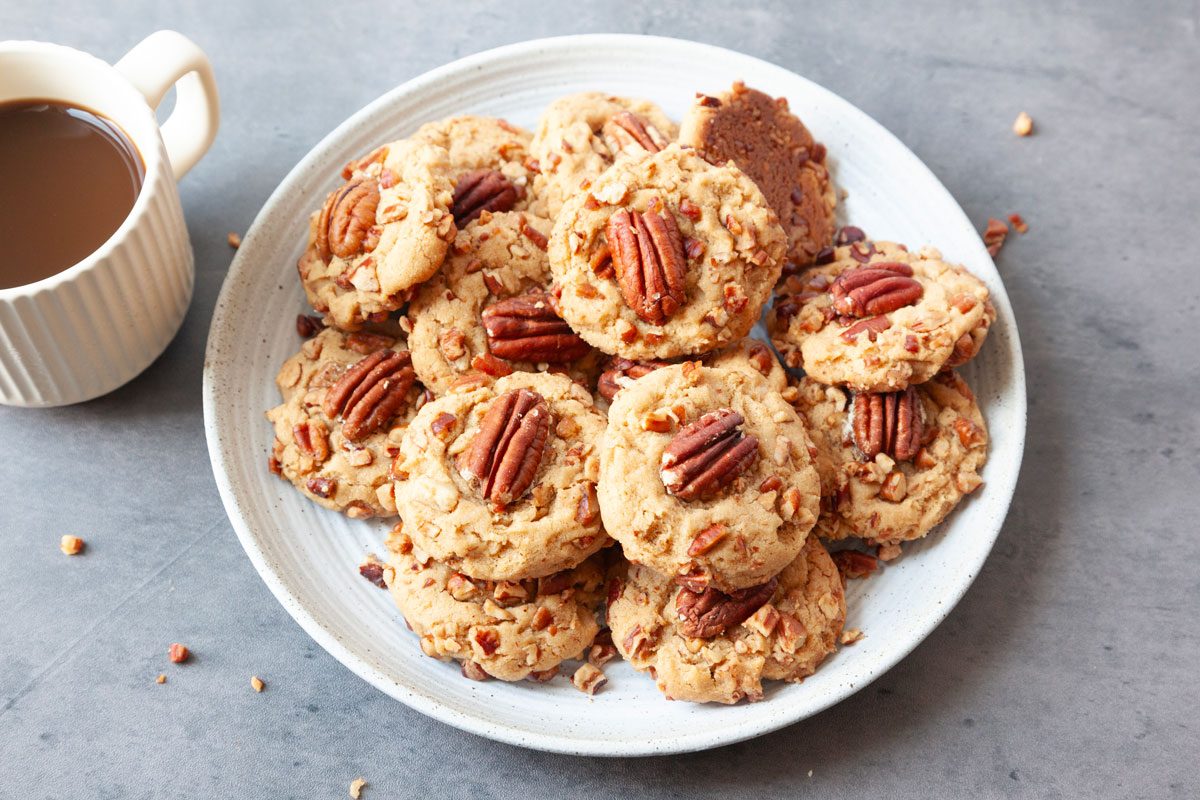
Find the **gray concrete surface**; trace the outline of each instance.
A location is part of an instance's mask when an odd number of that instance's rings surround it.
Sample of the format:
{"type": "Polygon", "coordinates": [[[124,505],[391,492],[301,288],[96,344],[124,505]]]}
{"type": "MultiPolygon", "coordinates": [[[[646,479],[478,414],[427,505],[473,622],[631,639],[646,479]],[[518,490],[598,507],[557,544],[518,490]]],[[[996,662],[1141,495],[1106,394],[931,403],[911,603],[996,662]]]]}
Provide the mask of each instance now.
{"type": "Polygon", "coordinates": [[[276,3],[218,0],[169,5],[139,1],[0,3],[0,37],[50,39],[113,59],[152,30],[171,26],[194,38],[213,57],[224,98],[224,126],[214,148],[181,187],[198,265],[196,297],[180,337],[142,377],[108,397],[78,407],[46,411],[0,410],[0,798],[342,797],[355,775],[371,782],[365,797],[553,798],[686,797],[1197,797],[1199,680],[1200,417],[1194,393],[1200,374],[1200,271],[1193,243],[1200,234],[1200,5],[1194,2],[1039,2],[891,4],[617,3],[276,3]],[[998,258],[1020,322],[1029,375],[1030,424],[1024,469],[1008,523],[983,573],[952,616],[900,666],[841,705],[779,733],[706,754],[635,761],[590,760],[529,752],[485,741],[422,717],[364,684],[314,644],[274,601],[245,558],[223,513],[206,456],[200,409],[201,362],[211,311],[231,257],[225,232],[244,229],[285,172],[337,122],[395,84],[464,54],[531,37],[598,30],[667,34],[736,48],[794,69],[850,99],[900,136],[943,180],[975,221],[1019,210],[1032,227],[998,258]],[[187,642],[197,655],[185,669],[166,669],[166,645],[187,642]],[[1022,108],[1036,119],[1036,137],[1017,141],[1008,128],[1022,108]],[[56,545],[68,531],[88,539],[87,554],[68,560],[56,545]],[[252,672],[269,682],[262,696],[247,690],[252,672]]]}

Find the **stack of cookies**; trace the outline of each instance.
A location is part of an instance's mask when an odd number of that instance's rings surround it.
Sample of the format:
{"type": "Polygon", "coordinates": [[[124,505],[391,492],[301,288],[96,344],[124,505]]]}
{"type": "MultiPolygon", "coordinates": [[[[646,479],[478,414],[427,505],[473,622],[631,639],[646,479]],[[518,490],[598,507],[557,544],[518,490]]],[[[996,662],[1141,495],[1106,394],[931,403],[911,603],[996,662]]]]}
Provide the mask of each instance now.
{"type": "Polygon", "coordinates": [[[954,367],[977,353],[994,315],[983,284],[930,249],[916,253],[835,225],[836,193],[821,146],[783,101],[738,84],[720,96],[698,95],[679,128],[651,102],[587,92],[548,106],[533,134],[494,118],[458,117],[430,124],[345,166],[343,183],[313,215],[299,274],[316,316],[297,320],[304,343],[276,378],[284,403],[267,413],[276,433],[270,468],[319,504],[355,518],[398,518],[387,540],[389,559],[359,569],[389,591],[427,656],[459,662],[467,678],[551,681],[565,661],[580,660],[571,680],[589,694],[604,682],[603,665],[619,655],[654,678],[667,698],[730,703],[763,697],[763,680],[800,681],[839,646],[846,612],[843,577],[864,575],[907,540],[922,536],[977,486],[987,445],[982,416],[954,367]],[[775,293],[768,322],[775,347],[748,337],[775,293]],[[821,539],[856,543],[830,556],[821,539]]]}

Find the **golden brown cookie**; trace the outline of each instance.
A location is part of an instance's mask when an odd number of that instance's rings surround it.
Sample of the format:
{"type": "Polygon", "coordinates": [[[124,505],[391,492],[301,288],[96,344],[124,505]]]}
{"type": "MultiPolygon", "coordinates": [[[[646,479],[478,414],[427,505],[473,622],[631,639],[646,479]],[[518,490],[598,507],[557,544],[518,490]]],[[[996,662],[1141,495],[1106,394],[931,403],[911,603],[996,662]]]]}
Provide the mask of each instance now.
{"type": "Polygon", "coordinates": [[[532,136],[529,132],[502,119],[482,116],[463,115],[423,124],[411,138],[444,148],[448,154],[456,201],[452,207],[457,225],[461,228],[485,210],[495,213],[515,210],[539,213],[540,209],[533,206],[532,179],[534,175],[529,147],[532,136]]]}
{"type": "Polygon", "coordinates": [[[486,212],[458,233],[452,252],[440,273],[419,288],[407,313],[412,326],[409,341],[415,369],[424,384],[441,394],[463,379],[480,374],[498,377],[517,371],[561,371],[590,385],[600,358],[555,312],[552,299],[545,290],[550,278],[545,248],[549,224],[547,220],[518,212],[491,214],[486,212]]]}
{"type": "Polygon", "coordinates": [[[725,591],[760,584],[795,558],[817,518],[820,503],[819,478],[812,465],[806,429],[792,407],[755,371],[742,368],[710,368],[687,362],[658,369],[620,390],[612,404],[600,462],[599,498],[606,531],[623,546],[626,557],[695,586],[712,585],[725,591]]]}
{"type": "Polygon", "coordinates": [[[270,468],[320,505],[359,518],[395,516],[396,509],[390,468],[406,424],[426,397],[418,384],[402,339],[368,332],[345,333],[328,328],[303,344],[300,352],[286,361],[276,379],[286,402],[266,413],[276,432],[270,468]]]}
{"type": "Polygon", "coordinates": [[[408,300],[411,288],[433,275],[441,265],[454,235],[452,173],[446,149],[413,139],[386,144],[370,154],[347,165],[342,174],[346,182],[328,195],[322,208],[310,217],[309,245],[297,267],[310,304],[336,326],[345,330],[359,329],[365,322],[380,321],[408,300]]]}
{"type": "Polygon", "coordinates": [[[534,180],[534,195],[543,206],[538,211],[554,219],[568,199],[578,193],[587,191],[588,186],[619,157],[642,155],[660,150],[675,139],[676,127],[656,105],[646,100],[613,96],[597,92],[587,92],[561,98],[550,104],[542,114],[530,148],[539,171],[534,180]]]}
{"type": "Polygon", "coordinates": [[[562,375],[517,372],[489,384],[461,387],[426,404],[407,429],[396,464],[396,502],[407,532],[425,553],[473,577],[492,580],[514,580],[537,577],[575,566],[609,542],[602,528],[596,492],[599,469],[599,449],[605,423],[589,392],[562,375]]]}
{"type": "Polygon", "coordinates": [[[382,575],[406,623],[419,638],[422,651],[428,656],[442,660],[454,659],[463,663],[463,674],[478,680],[490,676],[510,682],[532,676],[540,680],[551,678],[562,661],[579,657],[599,632],[595,611],[601,599],[604,574],[600,556],[595,556],[572,569],[532,580],[495,582],[473,579],[429,557],[401,533],[392,544],[392,555],[382,575]]]}
{"type": "Polygon", "coordinates": [[[781,270],[786,240],[775,215],[753,182],[734,166],[712,166],[690,150],[673,145],[653,155],[620,160],[592,184],[590,191],[570,198],[556,220],[549,251],[562,316],[580,336],[604,352],[632,359],[663,359],[704,353],[730,345],[749,333],[781,270]]]}
{"type": "Polygon", "coordinates": [[[816,537],[810,538],[799,555],[768,583],[726,596],[711,589],[697,595],[644,566],[621,562],[610,571],[607,618],[616,648],[637,669],[652,674],[660,691],[670,699],[731,704],[744,699],[762,699],[764,679],[798,682],[811,675],[826,657],[835,651],[846,613],[843,585],[834,563],[816,537]]]}
{"type": "Polygon", "coordinates": [[[896,243],[860,241],[834,250],[831,262],[786,278],[777,289],[778,298],[766,321],[773,341],[789,367],[802,368],[810,377],[827,384],[844,384],[867,391],[895,391],[930,379],[959,353],[977,350],[986,332],[990,305],[988,288],[964,268],[943,261],[939,252],[929,247],[915,253],[896,243]]]}
{"type": "Polygon", "coordinates": [[[805,378],[798,382],[794,404],[805,419],[818,454],[816,461],[824,497],[816,533],[829,540],[860,536],[876,544],[894,544],[923,537],[949,514],[964,496],[981,487],[980,471],[986,459],[988,437],[985,422],[971,390],[957,373],[946,370],[929,381],[900,392],[884,394],[855,393],[805,378]]]}
{"type": "Polygon", "coordinates": [[[799,266],[810,265],[822,249],[833,242],[837,193],[826,165],[826,148],[816,141],[801,120],[790,112],[786,98],[776,99],[737,81],[729,91],[716,97],[700,94],[684,118],[680,131],[679,143],[694,147],[705,159],[715,164],[734,163],[754,180],[779,218],[788,238],[788,260],[799,266]]]}

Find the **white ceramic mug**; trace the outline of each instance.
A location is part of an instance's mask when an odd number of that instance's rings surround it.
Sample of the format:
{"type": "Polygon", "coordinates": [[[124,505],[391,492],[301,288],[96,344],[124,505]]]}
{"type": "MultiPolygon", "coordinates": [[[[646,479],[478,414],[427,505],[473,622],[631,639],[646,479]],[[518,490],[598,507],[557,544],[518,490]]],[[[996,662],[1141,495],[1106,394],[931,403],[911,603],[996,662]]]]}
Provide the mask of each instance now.
{"type": "Polygon", "coordinates": [[[87,258],[51,277],[23,286],[0,289],[0,403],[21,406],[55,406],[90,400],[125,384],[153,362],[178,331],[191,299],[194,280],[193,254],[178,195],[177,182],[204,155],[216,135],[219,116],[218,96],[210,62],[194,43],[174,31],[158,31],[137,45],[114,66],[71,48],[46,43],[19,41],[0,42],[0,103],[22,99],[49,99],[87,108],[119,124],[138,149],[146,167],[144,181],[131,212],[110,238],[87,258]],[[172,85],[177,89],[175,109],[160,128],[154,111],[172,85]]]}

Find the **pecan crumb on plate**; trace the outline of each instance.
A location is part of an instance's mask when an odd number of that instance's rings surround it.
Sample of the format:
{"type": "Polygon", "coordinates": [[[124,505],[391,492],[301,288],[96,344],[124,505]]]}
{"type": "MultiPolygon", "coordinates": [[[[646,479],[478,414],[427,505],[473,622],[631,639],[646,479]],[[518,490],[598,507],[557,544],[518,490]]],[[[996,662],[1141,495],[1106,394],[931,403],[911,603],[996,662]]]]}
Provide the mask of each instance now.
{"type": "Polygon", "coordinates": [[[260,693],[265,689],[265,684],[257,675],[252,675],[250,681],[252,687],[256,693],[260,693]]]}
{"type": "Polygon", "coordinates": [[[363,788],[367,786],[367,782],[363,778],[359,777],[352,781],[349,788],[349,796],[355,800],[359,800],[363,788]]]}
{"type": "Polygon", "coordinates": [[[1005,242],[1008,232],[1008,225],[1002,221],[995,218],[989,218],[986,229],[983,234],[983,239],[988,251],[991,256],[996,256],[1005,242]]]}
{"type": "Polygon", "coordinates": [[[1013,131],[1017,136],[1024,137],[1028,136],[1032,133],[1033,127],[1033,121],[1030,115],[1022,110],[1019,114],[1013,124],[1013,131]]]}
{"type": "Polygon", "coordinates": [[[60,541],[60,550],[65,554],[71,556],[79,554],[85,548],[85,542],[81,538],[70,535],[63,535],[60,541]]]}
{"type": "Polygon", "coordinates": [[[573,685],[581,691],[589,695],[593,695],[608,681],[603,671],[589,663],[584,663],[577,669],[572,678],[573,685]]]}
{"type": "Polygon", "coordinates": [[[241,244],[241,236],[235,232],[229,232],[227,235],[227,243],[234,249],[238,249],[241,244]]]}
{"type": "Polygon", "coordinates": [[[190,650],[184,645],[177,643],[172,643],[169,648],[169,660],[173,663],[184,663],[190,658],[190,650]]]}

